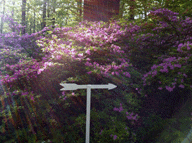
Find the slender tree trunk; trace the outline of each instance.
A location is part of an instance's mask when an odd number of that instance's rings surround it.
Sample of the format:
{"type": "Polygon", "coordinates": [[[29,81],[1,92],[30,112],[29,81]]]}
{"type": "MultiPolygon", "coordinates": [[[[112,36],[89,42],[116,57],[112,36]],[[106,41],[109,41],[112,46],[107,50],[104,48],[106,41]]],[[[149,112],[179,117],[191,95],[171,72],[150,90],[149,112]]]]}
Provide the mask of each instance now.
{"type": "Polygon", "coordinates": [[[45,27],[46,27],[46,18],[45,20],[46,16],[46,10],[47,0],[44,0],[43,11],[43,16],[42,29],[45,27]]]}
{"type": "MultiPolygon", "coordinates": [[[[29,30],[29,23],[28,25],[29,21],[27,19],[25,22],[26,29],[25,27],[26,31],[27,33],[29,30]]],[[[26,17],[28,17],[29,11],[29,5],[27,4],[27,5],[26,17]]]]}
{"type": "Polygon", "coordinates": [[[36,17],[35,8],[34,10],[34,21],[33,25],[34,23],[33,28],[33,33],[35,33],[35,27],[36,29],[35,21],[36,23],[35,19],[36,17]]]}
{"type": "MultiPolygon", "coordinates": [[[[26,11],[26,0],[22,0],[22,26],[25,26],[25,21],[26,11]]],[[[22,30],[22,34],[25,34],[26,30],[25,32],[26,28],[24,27],[22,30]]]]}
{"type": "Polygon", "coordinates": [[[32,31],[32,19],[30,19],[30,27],[29,32],[31,35],[32,31]]]}
{"type": "Polygon", "coordinates": [[[5,7],[5,0],[3,0],[3,15],[1,19],[1,33],[3,33],[3,29],[4,21],[5,7]]]}
{"type": "MultiPolygon", "coordinates": [[[[12,2],[13,6],[12,11],[12,19],[14,16],[14,12],[15,2],[12,2]]],[[[12,30],[14,33],[15,31],[15,27],[13,27],[12,30]]],[[[16,25],[12,25],[14,26],[16,25]]]]}
{"type": "Polygon", "coordinates": [[[135,12],[135,0],[130,0],[130,8],[129,9],[130,15],[129,19],[132,20],[134,20],[135,12]]]}
{"type": "Polygon", "coordinates": [[[47,0],[48,4],[47,12],[47,16],[49,19],[50,13],[50,9],[49,11],[50,5],[49,0],[47,0]]]}
{"type": "Polygon", "coordinates": [[[47,18],[48,22],[47,20],[47,25],[50,25],[50,18],[49,20],[50,14],[50,0],[47,0],[47,18]]]}
{"type": "Polygon", "coordinates": [[[52,28],[55,28],[55,14],[56,4],[56,0],[53,0],[53,15],[54,15],[52,19],[52,28]]]}
{"type": "Polygon", "coordinates": [[[146,21],[147,17],[147,13],[148,7],[147,5],[149,1],[147,0],[143,0],[144,13],[144,17],[146,21]]]}
{"type": "Polygon", "coordinates": [[[14,12],[15,2],[12,2],[13,7],[12,10],[12,19],[14,16],[14,12]]]}
{"type": "Polygon", "coordinates": [[[77,3],[79,16],[78,20],[81,21],[82,21],[81,17],[82,19],[82,0],[78,0],[77,3]]]}
{"type": "Polygon", "coordinates": [[[36,28],[37,30],[35,31],[40,31],[42,27],[42,19],[38,19],[40,20],[37,20],[37,24],[36,28]]]}
{"type": "Polygon", "coordinates": [[[145,19],[147,19],[147,13],[145,8],[144,13],[145,19]]]}
{"type": "Polygon", "coordinates": [[[124,8],[125,2],[123,1],[121,1],[119,14],[120,18],[124,17],[123,16],[124,8]]]}

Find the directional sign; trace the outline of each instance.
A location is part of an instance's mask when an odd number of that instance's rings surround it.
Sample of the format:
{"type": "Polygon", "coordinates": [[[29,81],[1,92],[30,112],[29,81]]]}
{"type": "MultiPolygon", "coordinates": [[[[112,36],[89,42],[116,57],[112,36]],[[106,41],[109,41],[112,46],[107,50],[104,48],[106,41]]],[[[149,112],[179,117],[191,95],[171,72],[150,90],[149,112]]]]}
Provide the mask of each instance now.
{"type": "Polygon", "coordinates": [[[90,129],[90,113],[91,97],[91,89],[106,89],[110,90],[116,88],[117,86],[113,84],[109,83],[106,85],[94,85],[96,84],[92,85],[78,85],[74,83],[66,83],[64,84],[60,83],[61,86],[63,86],[65,87],[59,90],[72,90],[83,89],[87,89],[87,103],[86,118],[86,143],[89,143],[90,129]]]}
{"type": "MultiPolygon", "coordinates": [[[[68,83],[62,84],[63,83],[59,84],[65,87],[60,90],[72,90],[83,89],[87,89],[87,85],[78,85],[74,83],[68,83]]],[[[93,84],[95,85],[90,85],[91,87],[91,89],[106,89],[110,90],[116,88],[117,86],[113,84],[109,83],[106,85],[99,85],[93,84]]]]}

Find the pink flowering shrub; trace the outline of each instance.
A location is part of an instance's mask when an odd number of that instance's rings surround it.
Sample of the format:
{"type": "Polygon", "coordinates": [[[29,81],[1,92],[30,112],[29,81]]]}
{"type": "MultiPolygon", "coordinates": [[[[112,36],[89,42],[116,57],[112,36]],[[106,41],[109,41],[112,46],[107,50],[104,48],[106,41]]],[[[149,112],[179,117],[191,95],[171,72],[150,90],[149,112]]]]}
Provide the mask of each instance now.
{"type": "MultiPolygon", "coordinates": [[[[128,94],[126,91],[128,90],[128,84],[132,82],[133,78],[136,82],[141,75],[135,71],[135,70],[129,62],[128,58],[121,49],[117,41],[121,42],[121,38],[127,38],[128,34],[131,36],[129,32],[133,26],[132,25],[128,28],[123,30],[118,24],[112,23],[109,25],[101,23],[91,23],[85,22],[77,26],[73,29],[69,28],[57,28],[52,32],[52,36],[47,36],[47,38],[42,39],[38,41],[38,45],[44,46],[43,51],[46,52],[46,58],[53,62],[55,66],[47,68],[46,66],[38,71],[39,75],[47,75],[48,70],[53,75],[52,77],[58,80],[57,75],[67,69],[70,72],[71,76],[64,78],[66,82],[74,82],[80,84],[105,84],[109,82],[115,82],[119,88],[127,88],[124,92],[118,91],[121,96],[119,98],[120,100],[124,100],[122,96],[128,94]]],[[[81,109],[85,110],[85,92],[79,91],[74,91],[76,92],[73,96],[68,90],[65,97],[61,99],[60,103],[71,103],[68,107],[67,105],[68,110],[73,110],[73,115],[83,113],[81,109]],[[79,108],[74,109],[73,105],[74,106],[79,108]]],[[[106,104],[113,102],[113,98],[118,98],[118,97],[115,93],[107,91],[95,92],[93,90],[92,97],[92,104],[100,114],[104,114],[99,112],[103,109],[97,105],[99,104],[105,107],[106,104]],[[102,103],[100,99],[105,99],[102,103]],[[106,100],[109,98],[109,101],[106,100]]],[[[121,135],[121,131],[119,129],[121,129],[122,125],[120,125],[118,130],[119,131],[115,133],[122,137],[116,138],[121,141],[123,136],[123,140],[127,140],[127,133],[124,129],[125,134],[121,135]]],[[[110,131],[106,125],[106,132],[109,136],[115,131],[110,131]]],[[[126,125],[129,119],[127,118],[124,122],[125,126],[126,125]]],[[[110,108],[106,110],[112,111],[114,109],[110,108]]],[[[100,119],[106,121],[107,117],[100,119]]],[[[98,136],[98,140],[104,140],[98,136]]],[[[124,118],[126,119],[126,114],[123,114],[124,118]]],[[[111,116],[115,116],[115,111],[111,116]]],[[[93,134],[98,134],[99,130],[93,134]]],[[[99,125],[97,124],[92,126],[95,127],[99,125]]],[[[97,119],[93,118],[93,122],[97,119]]],[[[126,100],[129,99],[128,95],[126,100]]],[[[115,128],[112,125],[111,128],[115,128]]]]}
{"type": "MultiPolygon", "coordinates": [[[[85,128],[86,96],[85,90],[67,91],[63,92],[59,91],[62,87],[58,84],[62,82],[82,84],[101,84],[114,83],[118,87],[110,91],[106,90],[92,90],[91,133],[91,142],[133,142],[147,139],[148,132],[142,132],[149,121],[148,117],[154,117],[155,112],[147,113],[148,111],[141,112],[146,100],[157,93],[164,95],[164,89],[171,93],[175,88],[184,89],[191,89],[191,34],[190,30],[191,26],[191,19],[187,18],[184,20],[178,19],[177,14],[166,9],[158,9],[150,12],[150,19],[145,23],[138,25],[133,23],[129,24],[125,24],[115,21],[109,23],[97,22],[89,22],[85,21],[74,27],[67,27],[59,28],[57,27],[53,30],[46,28],[40,32],[19,37],[21,47],[27,56],[29,60],[19,60],[15,65],[9,64],[5,65],[6,72],[2,74],[2,83],[8,88],[5,90],[14,92],[21,89],[22,94],[18,94],[16,101],[21,105],[22,95],[27,96],[32,104],[36,114],[35,118],[40,118],[41,112],[45,115],[39,125],[35,120],[32,115],[24,114],[27,121],[33,120],[34,126],[31,122],[29,127],[36,141],[42,138],[46,140],[50,137],[53,142],[59,139],[65,142],[73,142],[73,139],[78,142],[84,142],[85,138],[85,128]],[[38,126],[43,126],[45,123],[45,130],[38,131],[38,126]]],[[[159,131],[156,126],[150,128],[150,133],[159,131]]],[[[12,41],[6,41],[7,45],[14,47],[12,41]]]]}
{"type": "Polygon", "coordinates": [[[192,50],[192,42],[191,40],[192,36],[190,32],[188,32],[191,26],[191,19],[189,18],[182,20],[177,18],[177,14],[165,9],[159,9],[149,14],[159,18],[153,22],[158,22],[158,26],[145,35],[149,35],[147,37],[143,35],[140,39],[143,41],[141,42],[146,44],[139,46],[140,49],[142,49],[141,51],[149,53],[146,55],[153,57],[152,63],[150,61],[151,66],[147,67],[147,73],[145,73],[143,78],[144,86],[147,84],[152,84],[157,81],[160,82],[158,89],[162,91],[162,88],[166,88],[170,93],[177,86],[180,88],[186,88],[191,89],[191,76],[190,78],[192,68],[190,62],[191,64],[192,50]],[[185,37],[180,36],[185,34],[185,37]],[[166,33],[164,32],[166,29],[166,33]]]}
{"type": "MultiPolygon", "coordinates": [[[[48,31],[46,35],[37,41],[37,45],[42,48],[44,55],[41,61],[37,60],[25,61],[25,60],[15,65],[7,65],[6,68],[7,75],[4,75],[2,81],[10,91],[21,89],[22,90],[33,91],[34,93],[42,95],[39,99],[38,103],[35,107],[43,110],[46,106],[41,108],[38,107],[40,103],[46,101],[51,105],[54,110],[54,114],[59,115],[59,110],[60,110],[66,113],[59,120],[63,127],[67,122],[66,117],[74,117],[84,113],[85,103],[85,92],[81,91],[70,94],[70,91],[66,91],[65,96],[59,96],[61,87],[59,83],[64,80],[67,82],[74,82],[80,84],[86,84],[90,83],[97,84],[112,82],[117,84],[120,88],[126,88],[125,92],[117,91],[120,95],[119,101],[124,100],[122,95],[127,95],[128,85],[134,80],[134,81],[138,80],[138,74],[129,62],[128,58],[120,46],[121,38],[126,39],[132,27],[134,27],[131,24],[129,28],[123,30],[117,23],[112,23],[109,25],[102,23],[92,23],[93,25],[87,22],[73,28],[56,28],[52,31],[48,31]],[[96,35],[92,35],[94,31],[96,35]]],[[[99,103],[104,107],[108,104],[113,103],[113,99],[118,97],[116,93],[107,91],[95,92],[93,90],[92,97],[92,104],[98,112],[102,110],[98,105],[100,99],[104,101],[99,103]]],[[[118,131],[107,129],[106,124],[104,127],[110,139],[111,134],[119,135],[114,139],[121,141],[122,136],[127,141],[126,137],[129,133],[131,138],[131,133],[124,130],[125,134],[121,136],[121,127],[128,126],[129,119],[122,122],[124,123],[118,125],[118,131]]],[[[68,127],[61,129],[67,132],[74,132],[74,135],[79,142],[81,140],[85,137],[79,136],[83,133],[78,130],[79,135],[68,127]]],[[[116,116],[112,107],[106,110],[113,111],[112,115],[106,115],[109,116],[116,116]]],[[[69,135],[66,134],[66,140],[70,140],[69,135]]],[[[99,120],[107,121],[108,117],[99,120]]],[[[46,120],[46,124],[50,124],[50,120],[46,120]]],[[[126,119],[126,113],[121,115],[126,119]]],[[[109,128],[113,128],[112,121],[110,121],[112,126],[109,128]]],[[[30,51],[26,51],[29,55],[30,55],[30,51]]],[[[31,99],[36,99],[34,95],[31,99]]],[[[103,140],[100,135],[99,140],[103,140]]],[[[23,40],[28,40],[27,35],[25,39],[23,40]]],[[[73,120],[70,125],[74,124],[73,120]]],[[[93,127],[97,127],[96,123],[93,127]]],[[[94,132],[95,136],[98,132],[94,132]]],[[[129,100],[128,95],[126,100],[129,100]]],[[[57,120],[55,116],[55,120],[57,120]]]]}
{"type": "Polygon", "coordinates": [[[2,75],[2,80],[1,78],[2,84],[6,85],[6,87],[10,87],[10,88],[15,90],[19,89],[24,90],[24,89],[28,89],[28,90],[33,87],[32,81],[36,81],[35,80],[37,77],[37,70],[42,66],[42,62],[38,62],[34,59],[29,61],[25,60],[20,60],[17,64],[13,65],[10,65],[8,63],[5,67],[7,75],[2,75]]]}
{"type": "MultiPolygon", "coordinates": [[[[191,63],[192,52],[191,50],[192,46],[191,45],[192,33],[190,32],[192,19],[188,17],[184,20],[177,17],[178,14],[166,9],[159,9],[152,11],[149,15],[151,19],[141,26],[142,32],[134,37],[132,42],[128,45],[131,49],[132,46],[139,45],[133,48],[130,52],[130,61],[143,75],[143,93],[149,96],[145,99],[146,103],[151,102],[152,106],[157,106],[157,109],[154,109],[154,114],[158,115],[163,118],[171,116],[176,107],[179,109],[180,101],[188,99],[188,94],[191,89],[192,80],[190,75],[192,70],[191,63]],[[153,101],[153,99],[154,98],[157,100],[153,101]],[[149,101],[152,100],[154,103],[149,101]],[[158,108],[162,108],[161,110],[158,108]]],[[[140,132],[141,138],[140,140],[145,141],[149,141],[153,142],[152,139],[149,139],[156,129],[159,132],[157,128],[153,128],[147,135],[144,133],[140,132]]],[[[148,124],[145,128],[148,129],[148,124]]],[[[144,107],[148,105],[143,105],[143,109],[144,107]]],[[[145,125],[144,121],[142,125],[145,125]]],[[[142,119],[145,120],[145,118],[142,119]]]]}

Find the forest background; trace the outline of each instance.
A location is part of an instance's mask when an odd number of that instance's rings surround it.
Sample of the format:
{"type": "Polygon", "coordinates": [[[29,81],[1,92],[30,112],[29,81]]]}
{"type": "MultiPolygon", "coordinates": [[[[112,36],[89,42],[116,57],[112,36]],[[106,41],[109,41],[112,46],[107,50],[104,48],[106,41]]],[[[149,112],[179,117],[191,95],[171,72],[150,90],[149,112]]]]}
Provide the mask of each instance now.
{"type": "Polygon", "coordinates": [[[101,19],[96,19],[90,15],[90,22],[86,21],[85,11],[90,8],[83,5],[87,1],[77,0],[0,0],[0,8],[1,18],[0,29],[0,55],[1,87],[0,91],[1,95],[0,114],[0,142],[17,142],[21,143],[26,142],[36,142],[40,143],[45,142],[76,142],[80,143],[85,141],[86,92],[83,90],[61,92],[60,82],[83,84],[101,84],[114,83],[118,87],[112,91],[102,90],[95,90],[92,92],[91,119],[91,142],[135,142],[139,143],[154,142],[180,142],[185,139],[190,127],[189,125],[184,132],[179,125],[185,123],[191,124],[191,108],[187,116],[179,119],[173,117],[191,96],[192,82],[192,49],[192,4],[191,0],[160,0],[156,1],[148,0],[114,0],[108,1],[103,9],[109,10],[110,14],[106,17],[104,12],[101,13],[100,3],[102,0],[95,1],[90,7],[98,14],[100,13],[101,19]],[[114,2],[119,3],[111,9],[109,5],[114,2]],[[164,131],[166,135],[159,139],[160,135],[164,131]],[[175,125],[171,127],[169,125],[175,125]]]}

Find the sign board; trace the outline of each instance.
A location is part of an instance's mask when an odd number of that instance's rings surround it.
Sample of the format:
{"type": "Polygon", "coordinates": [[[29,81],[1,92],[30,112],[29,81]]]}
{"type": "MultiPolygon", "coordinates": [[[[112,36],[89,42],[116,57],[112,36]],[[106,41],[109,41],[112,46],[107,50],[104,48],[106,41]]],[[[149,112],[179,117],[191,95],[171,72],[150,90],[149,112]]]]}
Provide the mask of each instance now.
{"type": "Polygon", "coordinates": [[[72,90],[83,89],[87,89],[87,103],[86,107],[87,105],[86,116],[86,143],[89,143],[90,133],[90,113],[91,97],[91,89],[106,89],[110,90],[116,88],[117,86],[113,84],[109,83],[106,85],[95,85],[97,84],[91,85],[78,85],[74,83],[61,83],[59,84],[65,88],[60,89],[62,90],[60,91],[67,90],[72,90]]]}

